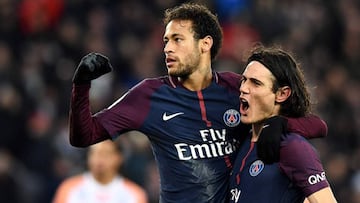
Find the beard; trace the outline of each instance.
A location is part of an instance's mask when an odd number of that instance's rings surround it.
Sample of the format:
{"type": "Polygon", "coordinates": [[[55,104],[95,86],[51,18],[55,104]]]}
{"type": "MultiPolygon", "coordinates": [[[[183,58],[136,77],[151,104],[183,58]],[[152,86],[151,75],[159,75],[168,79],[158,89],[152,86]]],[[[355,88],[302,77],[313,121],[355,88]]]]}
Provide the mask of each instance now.
{"type": "Polygon", "coordinates": [[[179,77],[185,79],[189,77],[196,69],[196,66],[192,66],[186,65],[182,63],[180,63],[178,67],[175,69],[177,70],[169,71],[169,75],[175,77],[179,77]]]}
{"type": "Polygon", "coordinates": [[[168,70],[168,74],[171,76],[175,77],[179,77],[183,79],[186,79],[194,72],[199,68],[200,60],[200,53],[198,52],[192,52],[194,53],[190,54],[186,57],[185,58],[185,62],[181,62],[178,60],[179,61],[178,66],[168,70]]]}

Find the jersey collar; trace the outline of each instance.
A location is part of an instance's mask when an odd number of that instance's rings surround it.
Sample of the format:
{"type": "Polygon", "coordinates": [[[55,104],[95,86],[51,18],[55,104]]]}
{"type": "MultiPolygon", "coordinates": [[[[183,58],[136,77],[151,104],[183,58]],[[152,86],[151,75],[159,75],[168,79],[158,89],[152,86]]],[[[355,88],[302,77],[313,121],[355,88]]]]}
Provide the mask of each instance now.
{"type": "MultiPolygon", "coordinates": [[[[169,76],[169,79],[172,87],[174,88],[179,87],[177,86],[183,87],[182,83],[179,81],[178,77],[169,76]]],[[[218,73],[214,71],[212,73],[212,77],[213,83],[214,81],[217,85],[218,83],[218,73]]]]}

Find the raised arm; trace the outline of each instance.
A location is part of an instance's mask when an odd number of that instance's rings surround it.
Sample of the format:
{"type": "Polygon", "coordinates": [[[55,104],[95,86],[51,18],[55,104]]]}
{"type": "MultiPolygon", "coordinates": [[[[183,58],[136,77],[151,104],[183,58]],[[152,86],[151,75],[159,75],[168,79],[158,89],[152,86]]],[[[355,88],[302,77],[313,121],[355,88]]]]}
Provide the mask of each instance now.
{"type": "Polygon", "coordinates": [[[101,124],[97,121],[95,117],[92,117],[90,110],[89,98],[89,94],[90,84],[83,85],[73,85],[70,107],[69,118],[69,130],[70,128],[69,137],[71,145],[78,147],[86,147],[90,145],[111,138],[101,124]]]}
{"type": "Polygon", "coordinates": [[[106,73],[110,72],[112,69],[108,59],[106,57],[96,53],[91,53],[83,57],[76,70],[74,74],[73,81],[73,85],[70,104],[69,121],[69,129],[70,127],[69,137],[71,145],[78,147],[86,147],[90,145],[110,138],[107,132],[101,124],[91,115],[89,99],[89,91],[91,84],[91,80],[95,79],[106,73]]]}

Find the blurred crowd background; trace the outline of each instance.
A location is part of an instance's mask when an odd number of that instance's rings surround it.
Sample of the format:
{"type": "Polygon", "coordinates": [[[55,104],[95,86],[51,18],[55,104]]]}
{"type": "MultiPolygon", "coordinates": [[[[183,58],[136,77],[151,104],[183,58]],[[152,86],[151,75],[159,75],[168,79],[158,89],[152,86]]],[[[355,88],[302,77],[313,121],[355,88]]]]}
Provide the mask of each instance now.
{"type": "MultiPolygon", "coordinates": [[[[142,79],[167,74],[164,60],[162,36],[164,29],[162,22],[163,10],[185,1],[175,0],[0,0],[0,202],[19,203],[45,203],[50,202],[59,183],[68,176],[85,171],[85,149],[70,146],[68,139],[68,117],[72,75],[76,66],[84,55],[92,51],[99,52],[109,57],[114,68],[113,72],[93,81],[91,92],[91,110],[95,112],[107,107],[127,90],[142,79]]],[[[360,202],[360,60],[360,0],[207,0],[202,2],[218,15],[224,31],[224,42],[221,54],[213,65],[215,71],[229,70],[241,73],[244,67],[243,56],[255,42],[259,41],[266,45],[276,44],[293,53],[304,69],[314,104],[313,112],[326,121],[328,126],[328,137],[311,140],[319,151],[329,181],[339,202],[354,203],[360,202]]],[[[159,183],[156,165],[147,138],[140,133],[131,132],[117,139],[126,147],[126,163],[121,172],[145,188],[152,203],[158,202],[159,183]]]]}

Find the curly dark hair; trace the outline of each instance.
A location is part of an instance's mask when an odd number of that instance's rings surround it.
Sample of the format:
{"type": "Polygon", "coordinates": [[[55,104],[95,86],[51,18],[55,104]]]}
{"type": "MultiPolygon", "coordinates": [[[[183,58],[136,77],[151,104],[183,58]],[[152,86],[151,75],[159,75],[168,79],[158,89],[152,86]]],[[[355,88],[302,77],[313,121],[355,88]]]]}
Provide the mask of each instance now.
{"type": "Polygon", "coordinates": [[[213,45],[211,49],[211,59],[214,60],[217,56],[222,45],[223,35],[221,27],[219,22],[217,16],[210,11],[206,6],[200,4],[190,3],[185,3],[178,6],[171,8],[165,10],[163,21],[165,26],[172,20],[188,20],[192,21],[192,28],[194,31],[194,38],[197,40],[201,39],[209,35],[213,38],[213,45]]]}

